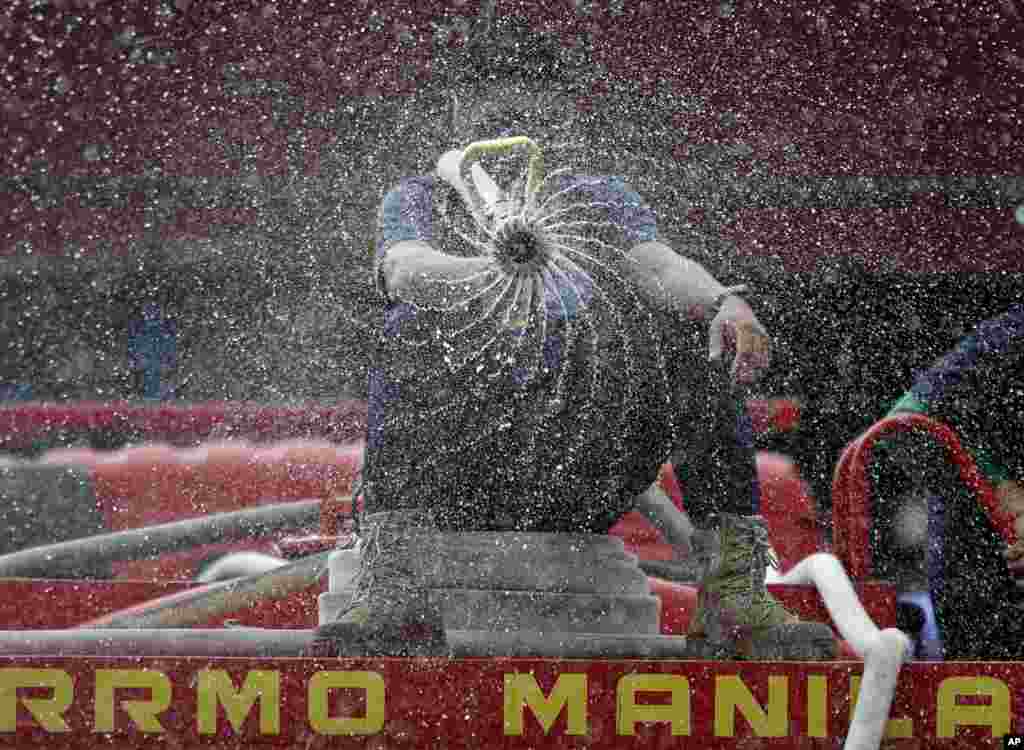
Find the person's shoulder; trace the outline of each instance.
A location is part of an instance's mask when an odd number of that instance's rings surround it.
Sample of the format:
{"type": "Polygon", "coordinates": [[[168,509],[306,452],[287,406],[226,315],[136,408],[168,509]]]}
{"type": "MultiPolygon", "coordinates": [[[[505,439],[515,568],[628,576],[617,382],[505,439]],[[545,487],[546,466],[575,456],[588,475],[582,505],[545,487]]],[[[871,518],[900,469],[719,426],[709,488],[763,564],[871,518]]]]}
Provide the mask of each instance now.
{"type": "Polygon", "coordinates": [[[438,182],[436,175],[428,173],[429,174],[421,174],[407,175],[400,178],[393,184],[392,190],[399,190],[417,187],[428,189],[432,189],[438,182]]]}
{"type": "Polygon", "coordinates": [[[972,337],[980,340],[981,344],[995,353],[1004,353],[1019,352],[1024,336],[1024,305],[1016,302],[1000,314],[986,320],[979,324],[972,337]]]}
{"type": "Polygon", "coordinates": [[[1024,304],[1020,303],[1013,303],[1005,312],[1001,317],[1009,323],[1015,325],[1019,332],[1024,332],[1024,304]]]}
{"type": "Polygon", "coordinates": [[[391,223],[400,224],[404,221],[403,212],[408,205],[424,205],[424,201],[429,200],[435,193],[434,186],[438,179],[433,175],[415,175],[400,178],[388,188],[380,204],[378,214],[380,222],[384,224],[391,223]]]}

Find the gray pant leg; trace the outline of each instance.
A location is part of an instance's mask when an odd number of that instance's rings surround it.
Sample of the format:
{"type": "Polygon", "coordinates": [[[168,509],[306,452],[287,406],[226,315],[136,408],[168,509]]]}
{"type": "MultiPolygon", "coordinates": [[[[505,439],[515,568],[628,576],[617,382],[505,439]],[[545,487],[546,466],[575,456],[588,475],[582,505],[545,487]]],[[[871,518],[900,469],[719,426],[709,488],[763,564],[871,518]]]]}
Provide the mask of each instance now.
{"type": "Polygon", "coordinates": [[[677,396],[681,413],[687,421],[680,426],[678,442],[671,456],[671,461],[681,485],[685,506],[695,526],[705,528],[712,514],[725,513],[755,516],[759,511],[759,489],[751,421],[747,411],[743,392],[732,387],[726,366],[700,361],[688,369],[677,396]]]}

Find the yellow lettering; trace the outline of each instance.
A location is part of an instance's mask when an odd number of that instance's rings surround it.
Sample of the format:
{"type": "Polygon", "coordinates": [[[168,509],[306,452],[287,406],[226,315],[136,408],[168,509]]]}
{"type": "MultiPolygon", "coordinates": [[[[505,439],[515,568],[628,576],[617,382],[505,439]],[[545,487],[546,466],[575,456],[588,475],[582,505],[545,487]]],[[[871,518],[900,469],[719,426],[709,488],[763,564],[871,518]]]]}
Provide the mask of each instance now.
{"type": "Polygon", "coordinates": [[[73,699],[73,684],[70,675],[62,670],[52,669],[6,668],[0,670],[0,732],[15,732],[17,728],[17,708],[18,702],[17,689],[22,688],[48,688],[53,691],[50,698],[30,698],[22,697],[21,701],[39,726],[48,732],[52,733],[69,731],[69,727],[61,715],[67,710],[73,699]]]}
{"type": "Polygon", "coordinates": [[[380,673],[365,671],[324,671],[314,674],[308,685],[308,718],[314,731],[326,735],[366,735],[381,732],[385,722],[385,683],[380,673]],[[361,717],[331,717],[328,699],[330,691],[335,689],[355,689],[365,692],[365,715],[361,717]]]}
{"type": "MultiPolygon", "coordinates": [[[[894,718],[887,721],[884,737],[890,739],[912,738],[914,730],[913,720],[910,718],[894,718]]],[[[851,720],[855,709],[859,693],[862,675],[852,675],[850,684],[851,720]]]]}
{"type": "Polygon", "coordinates": [[[681,676],[665,674],[631,674],[621,678],[617,687],[617,731],[619,735],[631,736],[636,734],[635,725],[639,722],[670,722],[672,736],[690,735],[690,696],[688,679],[681,676]],[[636,704],[636,694],[642,691],[669,692],[671,697],[670,704],[636,704]]]}
{"type": "Polygon", "coordinates": [[[504,676],[504,731],[506,736],[518,736],[523,734],[524,710],[527,705],[539,721],[545,733],[549,732],[563,708],[567,706],[567,735],[584,735],[587,731],[587,674],[562,674],[558,677],[549,697],[545,697],[532,674],[511,673],[504,676]]]}
{"type": "Polygon", "coordinates": [[[759,705],[748,688],[738,676],[729,675],[716,677],[715,704],[715,735],[721,737],[735,737],[735,713],[738,708],[751,727],[755,735],[762,737],[787,737],[789,720],[788,713],[788,678],[784,676],[770,676],[768,688],[769,695],[767,711],[759,705]]]}
{"type": "Polygon", "coordinates": [[[1010,694],[1006,683],[996,678],[986,677],[950,677],[940,683],[937,695],[937,720],[936,735],[940,738],[954,738],[958,726],[989,726],[993,737],[1001,737],[1011,731],[1010,694]],[[986,705],[961,705],[957,703],[958,696],[987,696],[989,700],[986,705]]]}
{"type": "Polygon", "coordinates": [[[260,702],[259,721],[260,734],[278,734],[280,730],[280,677],[278,672],[256,670],[248,672],[241,690],[237,690],[229,674],[223,670],[203,670],[198,673],[197,698],[197,721],[199,734],[213,734],[217,733],[218,705],[222,706],[230,724],[236,733],[240,733],[245,720],[256,702],[260,702]]]}
{"type": "Polygon", "coordinates": [[[164,731],[156,716],[170,706],[172,691],[168,677],[161,672],[152,670],[136,670],[102,669],[96,671],[95,702],[95,732],[115,732],[115,690],[119,688],[124,689],[150,689],[151,695],[150,700],[122,700],[121,706],[136,726],[145,733],[159,733],[164,731]]]}
{"type": "Polygon", "coordinates": [[[807,736],[812,737],[823,738],[828,736],[828,681],[825,675],[810,675],[807,679],[807,736]]]}

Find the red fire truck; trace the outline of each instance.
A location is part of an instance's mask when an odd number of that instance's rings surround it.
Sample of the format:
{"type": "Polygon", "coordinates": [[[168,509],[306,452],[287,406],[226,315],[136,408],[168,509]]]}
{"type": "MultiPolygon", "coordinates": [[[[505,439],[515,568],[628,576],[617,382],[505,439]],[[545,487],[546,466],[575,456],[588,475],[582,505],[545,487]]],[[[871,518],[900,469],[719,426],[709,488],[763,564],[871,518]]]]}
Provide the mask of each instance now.
{"type": "MultiPolygon", "coordinates": [[[[9,747],[220,747],[996,747],[1020,731],[1024,674],[1014,662],[914,659],[898,613],[898,583],[878,576],[873,473],[877,443],[901,433],[937,442],[993,536],[1012,544],[1014,527],[953,430],[927,417],[884,417],[914,371],[951,346],[967,327],[1020,298],[1024,188],[1021,121],[1024,11],[1013,2],[909,3],[640,2],[636,1],[381,3],[290,0],[21,0],[0,11],[5,210],[0,217],[0,301],[4,306],[0,438],[5,527],[0,562],[0,736],[9,747]],[[361,456],[366,411],[359,392],[374,312],[365,250],[374,211],[385,187],[416,165],[404,146],[441,150],[430,122],[437,50],[462,45],[496,13],[518,13],[666,111],[667,126],[653,145],[622,139],[626,163],[650,177],[674,232],[722,238],[732,259],[702,245],[705,260],[753,283],[773,305],[763,312],[789,365],[753,399],[765,511],[781,569],[772,589],[795,612],[834,624],[837,649],[834,661],[719,661],[682,653],[695,589],[672,575],[674,553],[639,516],[626,517],[613,532],[641,567],[660,610],[659,632],[598,653],[581,638],[521,640],[490,651],[461,631],[450,659],[305,658],[328,582],[328,556],[352,536],[344,520],[361,456]]],[[[681,506],[686,495],[667,466],[660,481],[681,506]]],[[[596,87],[580,105],[595,106],[614,93],[596,87]]]]}

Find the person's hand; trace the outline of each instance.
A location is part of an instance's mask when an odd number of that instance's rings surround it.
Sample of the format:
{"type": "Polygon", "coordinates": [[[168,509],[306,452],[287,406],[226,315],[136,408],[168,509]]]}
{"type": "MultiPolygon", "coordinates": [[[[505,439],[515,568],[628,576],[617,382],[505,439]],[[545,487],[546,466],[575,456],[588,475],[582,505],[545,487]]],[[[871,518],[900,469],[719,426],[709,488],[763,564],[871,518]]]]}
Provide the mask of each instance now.
{"type": "Polygon", "coordinates": [[[709,356],[712,361],[721,361],[729,350],[733,356],[730,372],[734,382],[748,384],[757,381],[771,362],[771,339],[745,300],[735,295],[730,295],[724,301],[710,324],[709,356]]]}
{"type": "MultiPolygon", "coordinates": [[[[1007,562],[1008,567],[1013,575],[1019,577],[1024,575],[1024,542],[1018,541],[1013,545],[1007,547],[1003,554],[1007,562]]],[[[1018,582],[1018,586],[1024,585],[1024,582],[1018,582]]]]}
{"type": "MultiPolygon", "coordinates": [[[[1003,554],[1010,570],[1016,576],[1024,576],[1024,485],[1016,481],[1008,480],[999,483],[995,488],[995,495],[1001,506],[1015,518],[1014,523],[1017,541],[1006,549],[1003,554]]],[[[1017,584],[1024,587],[1024,580],[1017,584]]]]}

